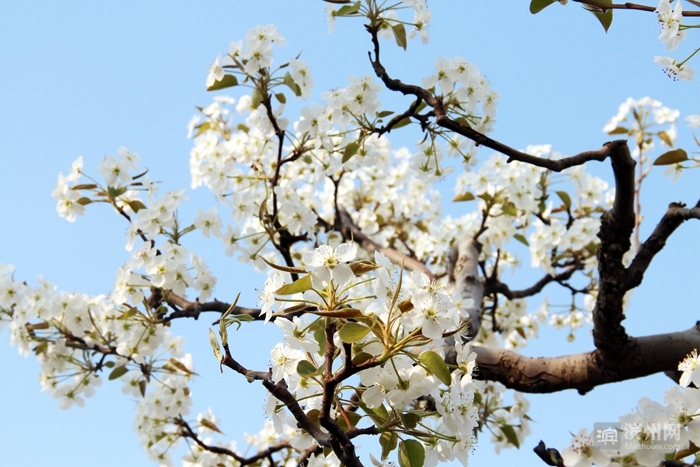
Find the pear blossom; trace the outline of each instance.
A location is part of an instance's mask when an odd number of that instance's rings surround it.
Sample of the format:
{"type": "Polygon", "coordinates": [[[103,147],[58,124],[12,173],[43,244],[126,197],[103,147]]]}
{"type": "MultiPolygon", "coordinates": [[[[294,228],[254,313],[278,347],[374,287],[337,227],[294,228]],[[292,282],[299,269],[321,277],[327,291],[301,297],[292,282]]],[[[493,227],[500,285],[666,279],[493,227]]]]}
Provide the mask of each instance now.
{"type": "Polygon", "coordinates": [[[357,252],[357,245],[354,243],[343,243],[334,249],[327,245],[321,245],[313,251],[304,253],[303,260],[306,264],[314,268],[312,275],[312,283],[314,287],[321,288],[327,287],[332,281],[337,286],[341,286],[351,280],[353,276],[352,269],[346,263],[355,259],[357,252]]]}
{"type": "Polygon", "coordinates": [[[682,20],[682,5],[681,0],[676,0],[675,8],[671,9],[670,0],[660,0],[659,5],[656,10],[662,27],[662,31],[659,38],[665,45],[668,50],[674,50],[678,47],[678,43],[685,38],[685,31],[678,30],[682,20]]]}

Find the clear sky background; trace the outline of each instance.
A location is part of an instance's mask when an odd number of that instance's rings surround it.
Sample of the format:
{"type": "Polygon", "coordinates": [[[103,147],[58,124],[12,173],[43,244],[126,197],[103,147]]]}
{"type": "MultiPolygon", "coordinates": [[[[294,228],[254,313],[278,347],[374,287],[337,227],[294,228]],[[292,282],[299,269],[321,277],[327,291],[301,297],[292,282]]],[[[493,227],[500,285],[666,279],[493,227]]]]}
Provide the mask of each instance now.
{"type": "MultiPolygon", "coordinates": [[[[87,173],[97,174],[98,160],[124,146],[139,154],[154,180],[162,180],[164,189],[188,188],[189,201],[181,208],[181,217],[192,220],[198,208],[210,208],[214,199],[205,189],[190,190],[188,159],[192,142],[186,138],[186,125],[198,106],[210,104],[213,94],[204,92],[208,65],[253,26],[275,23],[288,41],[275,55],[277,63],[301,53],[313,71],[316,84],[313,101],[325,90],[347,85],[349,75],[371,74],[366,52],[371,45],[359,19],[341,19],[329,36],[322,1],[230,1],[222,2],[76,2],[0,1],[0,262],[16,265],[15,277],[32,283],[41,274],[63,290],[100,294],[111,290],[115,271],[129,256],[123,248],[126,224],[104,206],[88,206],[88,214],[72,225],[57,216],[51,194],[59,171],[67,172],[73,160],[82,155],[87,173]]],[[[408,53],[385,41],[384,63],[393,76],[415,83],[433,71],[434,58],[461,56],[477,64],[501,96],[493,137],[517,148],[547,143],[567,155],[599,147],[609,138],[600,130],[627,97],[651,96],[686,115],[700,112],[698,83],[672,82],[653,61],[653,55],[666,55],[653,13],[618,12],[611,31],[606,35],[596,20],[577,5],[554,5],[535,17],[528,12],[528,2],[462,2],[442,0],[432,2],[431,44],[410,43],[408,53]]],[[[134,401],[120,392],[121,384],[105,381],[84,409],[59,410],[58,401],[40,392],[37,361],[17,355],[5,330],[0,339],[0,464],[11,466],[150,466],[133,430],[134,401]]],[[[613,421],[634,408],[641,395],[660,401],[671,380],[658,376],[597,388],[583,398],[572,390],[551,396],[528,396],[532,403],[533,432],[519,452],[512,448],[496,457],[486,435],[481,440],[470,465],[543,465],[531,451],[540,439],[562,449],[570,440],[569,433],[602,421],[613,421]]],[[[687,329],[698,319],[696,299],[700,225],[692,222],[682,226],[650,268],[643,285],[635,293],[626,326],[633,336],[687,329]]],[[[185,334],[200,377],[193,383],[194,413],[213,407],[227,436],[240,440],[242,432],[258,432],[263,422],[264,390],[228,371],[220,375],[207,341],[208,318],[198,321],[176,322],[172,331],[185,334]]],[[[254,306],[264,278],[224,255],[223,245],[194,234],[185,243],[190,250],[203,255],[220,280],[215,297],[229,301],[241,290],[243,304],[254,306]]],[[[700,176],[688,172],[675,185],[654,169],[643,200],[647,234],[672,200],[694,204],[700,196],[700,176]]],[[[249,367],[264,368],[279,334],[275,326],[256,323],[236,334],[234,348],[249,367]]],[[[556,355],[593,349],[588,330],[580,333],[575,344],[566,344],[565,333],[544,329],[540,339],[522,352],[531,355],[556,355]]],[[[394,146],[413,144],[420,137],[414,132],[394,132],[394,146]]],[[[542,272],[523,270],[511,284],[532,284],[542,272]]],[[[681,121],[678,144],[692,150],[692,132],[681,121]]],[[[380,96],[385,108],[404,101],[384,91],[380,96]]],[[[611,181],[609,165],[599,164],[590,170],[611,181]]],[[[300,102],[288,105],[288,118],[295,121],[300,102]]],[[[456,214],[472,207],[464,203],[446,208],[456,214]]],[[[490,152],[481,150],[482,162],[490,152]]],[[[443,198],[451,199],[450,187],[443,198]]]]}

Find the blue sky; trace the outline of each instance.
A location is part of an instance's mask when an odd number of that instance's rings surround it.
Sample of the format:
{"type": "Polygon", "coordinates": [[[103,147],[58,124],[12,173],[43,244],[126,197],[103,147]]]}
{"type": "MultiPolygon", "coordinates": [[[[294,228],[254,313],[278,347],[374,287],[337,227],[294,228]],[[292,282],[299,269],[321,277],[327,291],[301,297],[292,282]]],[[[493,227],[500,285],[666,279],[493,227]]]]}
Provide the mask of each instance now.
{"type": "MultiPolygon", "coordinates": [[[[188,188],[189,200],[181,214],[193,218],[197,209],[212,206],[213,198],[205,189],[190,190],[188,159],[192,142],[186,138],[186,125],[198,106],[207,105],[213,97],[204,90],[208,66],[249,28],[274,22],[287,39],[287,45],[276,53],[277,60],[294,57],[300,52],[315,74],[315,100],[323,91],[348,84],[348,75],[372,74],[366,55],[370,43],[359,19],[340,20],[329,36],[322,1],[217,2],[0,2],[0,213],[4,223],[0,240],[0,262],[16,265],[15,277],[32,282],[41,274],[64,290],[96,294],[110,291],[116,269],[129,257],[123,248],[126,225],[105,207],[89,205],[87,214],[72,225],[57,217],[51,194],[59,171],[67,172],[73,159],[83,155],[86,171],[96,174],[98,160],[124,146],[138,153],[154,180],[162,180],[165,189],[188,188]]],[[[653,61],[653,56],[668,54],[660,43],[654,15],[636,12],[618,13],[609,34],[577,5],[554,5],[535,17],[529,14],[526,2],[478,2],[434,1],[430,45],[411,42],[407,53],[385,42],[386,69],[401,80],[418,83],[433,70],[434,58],[461,56],[477,64],[501,96],[493,137],[515,147],[549,143],[565,155],[596,148],[609,139],[601,130],[623,100],[649,95],[686,115],[699,112],[697,83],[672,82],[653,61]]],[[[105,383],[83,409],[59,410],[57,401],[39,391],[37,362],[19,356],[4,332],[1,339],[0,458],[5,465],[149,465],[133,431],[134,402],[120,393],[120,385],[105,383]]],[[[530,451],[541,438],[548,444],[564,448],[572,433],[597,421],[610,421],[631,410],[643,395],[659,400],[671,381],[660,375],[642,380],[598,388],[584,398],[571,391],[551,396],[532,396],[533,433],[520,452],[509,450],[496,459],[486,436],[471,459],[472,465],[518,462],[525,466],[541,463],[530,451]]],[[[699,225],[683,225],[651,268],[641,288],[634,295],[627,326],[636,335],[687,329],[696,323],[695,302],[686,291],[697,283],[699,225]]],[[[211,407],[222,417],[225,434],[240,440],[243,431],[255,432],[262,426],[264,391],[229,372],[220,375],[206,340],[207,320],[176,323],[173,330],[185,334],[200,377],[194,384],[195,412],[211,407]]],[[[229,300],[240,290],[242,303],[253,306],[264,279],[224,255],[221,244],[195,235],[187,246],[205,257],[220,279],[216,296],[229,300]]],[[[657,170],[652,173],[644,200],[648,231],[671,201],[697,202],[700,177],[688,172],[674,185],[657,170]]],[[[278,336],[276,327],[255,324],[236,334],[238,351],[246,354],[250,367],[264,368],[278,336]]],[[[592,349],[592,342],[585,331],[574,344],[566,344],[563,332],[542,331],[542,339],[525,350],[528,355],[555,355],[592,349]]],[[[418,138],[417,133],[392,134],[395,146],[413,144],[418,138]]],[[[690,150],[692,135],[683,122],[679,127],[679,143],[690,150]]],[[[541,273],[523,270],[514,283],[528,284],[541,273]]],[[[385,107],[404,101],[383,91],[380,96],[385,107]]],[[[591,171],[611,181],[608,165],[598,164],[591,171]]],[[[293,121],[301,103],[289,104],[288,115],[293,121]]],[[[450,212],[461,212],[465,205],[452,206],[450,212]]]]}

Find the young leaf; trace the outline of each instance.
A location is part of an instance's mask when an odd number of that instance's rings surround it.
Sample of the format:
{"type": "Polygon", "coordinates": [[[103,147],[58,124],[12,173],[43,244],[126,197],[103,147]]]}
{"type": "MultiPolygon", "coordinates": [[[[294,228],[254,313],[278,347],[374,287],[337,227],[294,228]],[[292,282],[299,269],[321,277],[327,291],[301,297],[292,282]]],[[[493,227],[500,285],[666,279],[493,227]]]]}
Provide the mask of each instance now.
{"type": "Polygon", "coordinates": [[[440,355],[433,351],[428,350],[420,354],[419,359],[428,371],[436,376],[440,381],[449,386],[451,382],[450,372],[446,364],[440,355]]]}
{"type": "Polygon", "coordinates": [[[128,202],[128,204],[133,211],[135,213],[136,213],[142,209],[144,209],[147,207],[139,200],[133,200],[128,202]]]}
{"type": "Polygon", "coordinates": [[[305,378],[308,378],[320,374],[321,370],[313,366],[313,364],[306,360],[302,360],[298,363],[296,371],[299,375],[305,378]]]}
{"type": "Polygon", "coordinates": [[[373,270],[380,268],[381,266],[372,262],[361,260],[349,264],[350,267],[354,274],[355,275],[360,275],[373,270]]]}
{"type": "Polygon", "coordinates": [[[505,435],[508,441],[517,448],[519,449],[520,446],[518,438],[514,428],[510,425],[505,424],[499,425],[499,427],[504,435],[505,435]]]}
{"type": "Polygon", "coordinates": [[[515,234],[514,237],[517,240],[527,246],[529,246],[529,244],[526,238],[521,234],[515,234]]]}
{"type": "Polygon", "coordinates": [[[192,374],[196,374],[190,370],[182,363],[174,358],[171,358],[167,361],[171,364],[176,368],[181,371],[187,374],[194,375],[192,374]]]}
{"type": "Polygon", "coordinates": [[[379,440],[380,445],[382,449],[381,454],[381,458],[382,460],[386,459],[393,450],[395,450],[398,444],[398,436],[394,432],[386,431],[381,434],[379,440]]]}
{"type": "Polygon", "coordinates": [[[262,259],[266,264],[274,269],[279,270],[285,272],[301,274],[306,274],[307,270],[303,268],[297,267],[293,267],[278,265],[270,262],[261,256],[260,259],[262,259]]]}
{"type": "Polygon", "coordinates": [[[679,163],[688,160],[687,152],[682,148],[678,148],[667,152],[658,157],[653,163],[653,165],[667,165],[679,163]]]}
{"type": "Polygon", "coordinates": [[[360,145],[356,142],[352,142],[347,145],[344,150],[342,161],[342,163],[344,163],[351,159],[358,151],[360,147],[360,145]]]}
{"type": "Polygon", "coordinates": [[[352,15],[356,13],[360,10],[361,4],[360,0],[351,5],[345,5],[339,9],[335,12],[335,16],[348,16],[352,15]]]}
{"type": "Polygon", "coordinates": [[[571,206],[571,199],[569,195],[566,191],[557,191],[556,193],[562,201],[568,210],[571,206]]]}
{"type": "Polygon", "coordinates": [[[119,378],[125,374],[129,371],[124,364],[123,366],[116,367],[110,374],[108,378],[110,380],[114,380],[119,378]]]}
{"type": "Polygon", "coordinates": [[[455,202],[470,201],[475,199],[475,197],[472,193],[468,192],[465,192],[465,193],[455,196],[455,198],[451,201],[455,202]]]}
{"type": "Polygon", "coordinates": [[[294,93],[297,97],[301,96],[301,89],[294,81],[290,73],[288,71],[284,76],[283,80],[284,84],[288,86],[294,93]]]}
{"type": "Polygon", "coordinates": [[[412,439],[399,442],[398,458],[400,467],[423,467],[425,459],[425,451],[423,445],[419,442],[412,439]]]}
{"type": "Polygon", "coordinates": [[[394,130],[405,126],[411,123],[411,119],[408,117],[406,117],[401,120],[394,125],[393,124],[392,130],[394,130]]]}
{"type": "Polygon", "coordinates": [[[616,128],[608,132],[609,135],[618,134],[629,134],[629,130],[627,128],[621,127],[616,127],[616,128]]]}
{"type": "Polygon", "coordinates": [[[256,89],[254,89],[251,96],[251,108],[253,109],[257,109],[261,103],[263,98],[263,97],[260,92],[256,89]]]}
{"type": "Polygon", "coordinates": [[[285,97],[284,93],[276,93],[275,96],[278,101],[282,104],[286,104],[286,95],[285,97]]]}
{"type": "Polygon", "coordinates": [[[223,361],[222,360],[222,356],[218,342],[218,341],[214,332],[210,329],[209,330],[210,344],[214,353],[214,354],[219,362],[223,361]]]}
{"type": "Polygon", "coordinates": [[[232,75],[225,75],[222,79],[214,82],[211,86],[207,88],[207,91],[214,91],[231,87],[238,85],[238,81],[236,76],[232,75]]]}
{"type": "Polygon", "coordinates": [[[212,422],[206,419],[203,419],[199,421],[200,425],[201,425],[213,431],[223,434],[223,432],[212,422]]]}
{"type": "Polygon", "coordinates": [[[352,343],[357,341],[365,337],[371,330],[370,328],[357,323],[349,322],[343,326],[339,332],[339,337],[343,342],[352,343]]]}
{"type": "Polygon", "coordinates": [[[395,113],[394,111],[386,110],[378,112],[377,111],[377,116],[378,118],[382,118],[386,117],[395,113]]]}
{"type": "Polygon", "coordinates": [[[292,295],[298,293],[302,293],[312,288],[311,274],[306,274],[308,275],[304,276],[290,284],[287,284],[278,289],[275,293],[279,295],[292,295]]]}
{"type": "Polygon", "coordinates": [[[343,308],[341,309],[328,311],[322,310],[309,311],[315,315],[336,318],[356,318],[364,316],[361,311],[357,309],[351,308],[343,308]]]}
{"type": "Polygon", "coordinates": [[[407,49],[407,44],[406,33],[404,25],[400,23],[391,26],[397,44],[405,50],[407,49]]]}

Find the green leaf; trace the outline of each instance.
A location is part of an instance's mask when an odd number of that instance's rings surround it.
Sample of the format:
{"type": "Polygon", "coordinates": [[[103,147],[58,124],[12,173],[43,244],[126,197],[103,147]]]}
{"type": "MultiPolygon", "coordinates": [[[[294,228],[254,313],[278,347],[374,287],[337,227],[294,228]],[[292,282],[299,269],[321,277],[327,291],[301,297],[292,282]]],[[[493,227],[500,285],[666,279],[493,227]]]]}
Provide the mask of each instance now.
{"type": "Polygon", "coordinates": [[[530,11],[532,14],[536,14],[543,10],[545,8],[553,3],[558,0],[531,0],[530,7],[530,11]]]}
{"type": "Polygon", "coordinates": [[[527,240],[523,235],[519,234],[515,234],[514,237],[517,240],[527,246],[529,246],[529,244],[527,240]]]}
{"type": "Polygon", "coordinates": [[[344,325],[341,329],[338,334],[340,338],[343,342],[352,343],[357,341],[365,337],[371,330],[369,327],[356,323],[349,322],[344,325]]]}
{"type": "Polygon", "coordinates": [[[235,86],[239,84],[236,76],[232,75],[225,75],[221,80],[215,81],[212,85],[207,88],[207,91],[214,91],[231,87],[235,86]]]}
{"type": "Polygon", "coordinates": [[[233,315],[228,317],[224,320],[222,320],[225,326],[228,327],[233,324],[237,324],[236,332],[239,330],[243,322],[250,322],[255,320],[255,318],[249,315],[245,314],[239,314],[237,315],[233,315]]]}
{"type": "Polygon", "coordinates": [[[370,360],[375,357],[374,356],[366,352],[360,352],[359,354],[355,355],[355,356],[352,360],[352,364],[355,366],[360,365],[365,362],[370,360]]]}
{"type": "Polygon", "coordinates": [[[135,213],[136,213],[142,209],[144,209],[147,207],[139,200],[133,200],[128,202],[128,204],[133,211],[135,213]]]}
{"type": "Polygon", "coordinates": [[[285,97],[284,93],[276,93],[275,96],[278,101],[282,104],[286,104],[286,95],[285,97]]]}
{"type": "Polygon", "coordinates": [[[288,71],[283,78],[283,83],[289,87],[294,93],[297,97],[301,96],[301,89],[294,81],[290,73],[288,71]]]}
{"type": "Polygon", "coordinates": [[[393,114],[395,113],[394,111],[386,110],[385,111],[381,111],[377,113],[377,117],[379,118],[383,118],[393,114]]]}
{"type": "Polygon", "coordinates": [[[455,202],[470,201],[475,199],[475,196],[470,192],[465,192],[465,193],[455,196],[455,198],[451,201],[455,202]]]}
{"type": "Polygon", "coordinates": [[[680,148],[666,152],[658,157],[653,163],[653,165],[667,165],[679,163],[688,160],[688,156],[685,150],[680,148]]]}
{"type": "Polygon", "coordinates": [[[339,9],[335,12],[335,16],[348,16],[352,15],[356,13],[360,10],[361,4],[360,0],[351,5],[345,5],[339,9]]]}
{"type": "Polygon", "coordinates": [[[344,150],[342,161],[342,163],[344,163],[351,159],[354,155],[356,155],[360,147],[360,146],[357,142],[354,142],[347,144],[344,150]]]}
{"type": "Polygon", "coordinates": [[[410,124],[411,123],[411,119],[408,117],[406,117],[401,120],[394,125],[392,126],[392,130],[400,128],[410,124]]]}
{"type": "Polygon", "coordinates": [[[614,129],[608,132],[609,135],[618,134],[629,134],[629,130],[627,128],[621,127],[620,128],[619,126],[614,129]]]}
{"type": "Polygon", "coordinates": [[[261,103],[263,98],[263,97],[260,92],[256,89],[254,89],[251,96],[251,108],[253,109],[257,109],[261,103]]]}
{"type": "Polygon", "coordinates": [[[416,413],[412,412],[406,412],[401,415],[402,420],[405,427],[409,429],[413,429],[417,426],[420,421],[422,417],[416,413]]]}
{"type": "Polygon", "coordinates": [[[397,45],[401,47],[405,50],[407,49],[407,41],[405,28],[402,23],[398,23],[391,26],[397,45]]]}
{"type": "Polygon", "coordinates": [[[514,428],[510,425],[505,424],[503,425],[499,425],[499,427],[504,435],[505,435],[508,441],[517,448],[519,449],[520,446],[518,438],[514,428]]]}
{"type": "Polygon", "coordinates": [[[566,191],[557,191],[556,193],[562,201],[568,210],[571,206],[571,199],[569,195],[566,191]]]}
{"type": "Polygon", "coordinates": [[[351,428],[356,426],[359,421],[361,420],[362,416],[356,412],[346,411],[344,416],[339,416],[336,421],[343,431],[346,431],[351,428]],[[345,418],[346,416],[352,425],[352,427],[348,426],[348,424],[345,418]]]}
{"type": "MultiPolygon", "coordinates": [[[[230,314],[234,310],[236,306],[240,296],[240,292],[239,292],[232,305],[231,304],[225,313],[224,313],[219,321],[220,330],[220,334],[222,341],[222,343],[225,347],[228,343],[228,334],[226,328],[230,323],[226,324],[227,318],[230,314]]],[[[238,328],[240,328],[240,321],[238,324],[238,328]]]]}
{"type": "Polygon", "coordinates": [[[441,356],[435,352],[429,350],[420,354],[419,359],[428,371],[436,376],[440,381],[449,386],[451,382],[450,372],[445,362],[441,356]]]}
{"type": "Polygon", "coordinates": [[[198,136],[203,133],[207,131],[211,128],[211,126],[210,122],[205,122],[203,123],[197,127],[197,131],[195,135],[196,136],[198,136]]]}
{"type": "Polygon", "coordinates": [[[278,289],[275,293],[279,295],[292,295],[298,293],[302,293],[312,288],[311,274],[306,275],[290,284],[287,284],[278,289]]]}
{"type": "Polygon", "coordinates": [[[518,212],[518,211],[515,207],[515,205],[511,202],[507,202],[502,204],[501,208],[504,213],[511,216],[517,216],[518,212]]]}
{"type": "Polygon", "coordinates": [[[304,378],[308,378],[320,374],[321,370],[313,366],[313,364],[306,360],[301,360],[298,364],[296,370],[297,373],[304,378]]]}
{"type": "Polygon", "coordinates": [[[214,332],[210,329],[209,330],[210,344],[214,353],[214,354],[219,362],[223,361],[222,360],[222,356],[218,342],[218,341],[214,332]]]}
{"type": "Polygon", "coordinates": [[[119,378],[125,374],[129,371],[126,367],[125,365],[124,365],[117,367],[113,369],[108,378],[110,380],[114,380],[119,378]]]}
{"type": "Polygon", "coordinates": [[[425,459],[425,451],[423,445],[419,442],[412,439],[399,442],[398,458],[400,467],[423,467],[425,459]]]}
{"type": "Polygon", "coordinates": [[[388,417],[388,413],[385,407],[382,405],[374,409],[370,409],[365,403],[360,400],[355,403],[371,418],[371,419],[375,424],[379,426],[383,425],[386,421],[388,417]]]}
{"type": "MultiPolygon", "coordinates": [[[[593,13],[607,32],[612,22],[613,18],[613,11],[610,9],[604,12],[602,8],[586,4],[582,4],[583,8],[593,13]]],[[[614,2],[611,0],[599,0],[599,3],[606,4],[611,4],[614,2]]]]}
{"type": "Polygon", "coordinates": [[[385,460],[393,450],[395,450],[398,445],[398,436],[393,432],[386,431],[388,432],[383,432],[380,436],[379,442],[382,449],[381,454],[381,459],[385,460]]]}
{"type": "Polygon", "coordinates": [[[140,380],[138,383],[139,389],[142,396],[143,397],[145,397],[146,392],[147,382],[144,380],[140,380]]]}
{"type": "Polygon", "coordinates": [[[90,198],[84,197],[82,197],[77,200],[77,203],[84,206],[85,205],[90,204],[93,202],[90,198]]]}
{"type": "Polygon", "coordinates": [[[116,199],[127,191],[127,187],[123,186],[118,188],[108,186],[108,196],[112,199],[116,199]]]}

